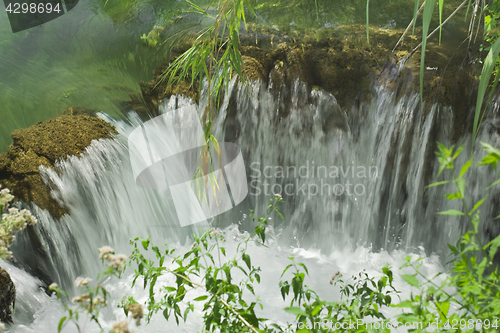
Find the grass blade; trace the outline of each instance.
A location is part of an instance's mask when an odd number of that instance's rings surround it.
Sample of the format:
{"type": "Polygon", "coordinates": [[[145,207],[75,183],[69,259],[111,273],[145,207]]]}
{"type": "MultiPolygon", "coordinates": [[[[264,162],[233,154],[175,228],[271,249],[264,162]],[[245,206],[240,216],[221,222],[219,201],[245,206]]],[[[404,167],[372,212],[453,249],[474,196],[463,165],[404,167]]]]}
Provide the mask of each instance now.
{"type": "MultiPolygon", "coordinates": [[[[413,17],[412,24],[413,22],[412,31],[412,35],[414,35],[415,26],[417,17],[419,10],[419,0],[415,0],[415,4],[413,17]]],[[[425,4],[425,0],[423,4],[424,6],[425,4]]]]}
{"type": "Polygon", "coordinates": [[[370,44],[369,41],[369,0],[367,0],[366,7],[366,28],[367,42],[368,46],[370,44]]]}
{"type": "Polygon", "coordinates": [[[442,23],[442,13],[444,2],[444,0],[439,0],[439,22],[440,26],[439,31],[439,45],[441,45],[441,41],[442,23]]]}
{"type": "MultiPolygon", "coordinates": [[[[489,83],[491,76],[495,66],[496,60],[500,53],[500,39],[499,37],[492,46],[485,59],[482,71],[480,77],[480,81],[478,91],[478,95],[477,99],[474,119],[473,130],[472,145],[474,145],[475,139],[477,135],[480,124],[479,118],[482,112],[482,106],[483,102],[489,83]]],[[[498,77],[495,78],[496,84],[499,79],[498,77]]]]}
{"type": "Polygon", "coordinates": [[[421,53],[420,74],[420,93],[421,105],[423,108],[423,86],[425,55],[427,37],[435,3],[436,0],[428,0],[425,4],[423,14],[423,20],[422,43],[421,53]]]}

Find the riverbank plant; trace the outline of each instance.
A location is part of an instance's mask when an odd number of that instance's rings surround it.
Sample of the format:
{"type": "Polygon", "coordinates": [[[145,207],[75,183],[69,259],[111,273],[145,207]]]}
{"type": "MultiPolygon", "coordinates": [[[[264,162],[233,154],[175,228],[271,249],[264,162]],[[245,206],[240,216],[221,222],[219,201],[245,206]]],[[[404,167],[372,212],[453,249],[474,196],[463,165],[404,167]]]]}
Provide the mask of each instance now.
{"type": "Polygon", "coordinates": [[[18,232],[24,229],[29,225],[34,225],[37,221],[35,217],[26,209],[19,210],[14,207],[10,207],[11,202],[14,200],[14,196],[10,194],[10,190],[5,188],[0,190],[0,259],[10,260],[12,257],[12,252],[8,249],[13,244],[15,237],[14,233],[18,232]]]}

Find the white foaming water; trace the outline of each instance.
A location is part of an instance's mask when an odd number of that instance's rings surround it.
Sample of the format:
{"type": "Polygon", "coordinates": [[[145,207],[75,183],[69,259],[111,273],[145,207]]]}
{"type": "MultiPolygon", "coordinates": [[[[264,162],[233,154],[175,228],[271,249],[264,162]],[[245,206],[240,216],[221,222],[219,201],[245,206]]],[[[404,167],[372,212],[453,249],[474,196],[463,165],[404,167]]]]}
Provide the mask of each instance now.
{"type": "MultiPolygon", "coordinates": [[[[42,253],[29,248],[34,236],[22,232],[13,250],[20,264],[43,273],[46,277],[76,295],[72,282],[79,275],[94,277],[103,268],[97,257],[97,248],[108,244],[121,253],[130,253],[129,237],[150,236],[155,244],[168,243],[185,250],[190,246],[189,235],[209,227],[210,223],[222,226],[228,240],[228,248],[235,248],[241,236],[238,230],[250,230],[254,226],[247,216],[250,208],[262,216],[273,194],[281,193],[285,201],[281,208],[287,222],[278,222],[274,216],[269,232],[276,233],[267,249],[253,245],[248,248],[254,265],[262,268],[262,285],[255,291],[262,296],[266,317],[280,323],[293,320],[284,312],[278,285],[278,277],[289,262],[286,258],[293,254],[308,266],[311,278],[306,283],[326,300],[338,299],[338,289],[328,283],[331,275],[338,271],[345,277],[358,274],[363,268],[371,275],[377,276],[387,262],[397,271],[407,254],[428,255],[422,271],[430,278],[443,269],[438,256],[429,254],[435,252],[443,259],[447,242],[454,242],[461,230],[455,219],[435,216],[436,211],[451,208],[442,199],[446,188],[423,189],[434,179],[438,167],[433,154],[435,140],[448,144],[452,125],[451,110],[434,106],[426,116],[420,112],[417,94],[396,101],[393,93],[380,89],[371,102],[352,109],[347,115],[340,110],[333,96],[322,91],[309,92],[304,84],[296,82],[289,89],[267,89],[258,83],[252,84],[253,95],[233,82],[213,126],[218,141],[234,141],[241,147],[245,161],[250,194],[242,204],[215,220],[183,228],[179,226],[169,190],[144,190],[135,185],[126,144],[128,134],[143,122],[132,112],[127,123],[105,118],[115,125],[120,134],[113,140],[95,141],[80,158],[72,157],[57,164],[56,171],[41,167],[41,173],[56,199],[70,212],[57,222],[48,213],[32,207],[39,220],[33,231],[42,253]],[[331,190],[338,184],[346,186],[342,194],[331,190]],[[352,192],[347,192],[347,181],[352,185],[352,192]],[[378,172],[369,175],[370,166],[378,172]]],[[[56,331],[59,319],[63,314],[60,304],[38,288],[39,281],[3,262],[17,286],[19,303],[10,332],[56,331]]],[[[128,273],[121,279],[108,283],[112,311],[102,313],[104,329],[124,317],[123,311],[115,306],[126,292],[144,302],[146,295],[141,287],[130,290],[132,275],[128,273]]],[[[151,324],[137,329],[142,332],[176,331],[193,332],[201,329],[200,307],[187,323],[176,329],[175,320],[167,323],[160,314],[151,324]]],[[[492,117],[484,126],[479,138],[495,145],[500,143],[496,118],[492,117]]],[[[476,198],[481,194],[481,188],[492,177],[489,172],[478,173],[474,170],[468,178],[477,180],[471,192],[476,198]]],[[[190,103],[188,99],[174,97],[161,106],[162,113],[190,103]]],[[[396,287],[408,294],[407,286],[397,277],[396,287]]],[[[489,213],[495,208],[492,204],[485,204],[483,209],[489,213]]],[[[163,286],[171,282],[166,276],[157,286],[163,286]]],[[[97,331],[97,327],[89,325],[88,332],[97,331]]],[[[471,144],[467,134],[461,141],[471,144]]],[[[204,110],[206,97],[198,109],[204,110]]],[[[77,331],[68,326],[67,332],[77,331]]]]}
{"type": "MultiPolygon", "coordinates": [[[[284,325],[288,322],[293,322],[294,317],[283,310],[289,303],[283,301],[278,286],[280,274],[290,262],[289,258],[292,254],[297,262],[302,262],[308,267],[309,275],[304,282],[325,300],[332,301],[340,299],[338,287],[329,284],[330,277],[336,272],[340,272],[344,281],[364,270],[371,276],[376,277],[381,276],[381,268],[388,264],[394,269],[395,275],[394,286],[402,291],[401,298],[408,297],[410,292],[407,285],[399,277],[397,268],[402,265],[407,253],[396,251],[390,254],[385,251],[374,253],[369,249],[360,247],[353,252],[338,250],[326,255],[315,249],[294,248],[288,247],[284,248],[279,245],[279,235],[275,236],[272,229],[267,231],[272,235],[267,248],[249,242],[248,251],[252,259],[252,265],[261,267],[261,285],[255,285],[255,293],[260,296],[265,312],[256,307],[256,315],[270,319],[274,323],[284,325]]],[[[15,324],[8,328],[7,332],[56,332],[59,319],[67,315],[54,297],[50,297],[39,287],[40,282],[26,273],[6,263],[2,263],[12,277],[18,291],[18,301],[14,318],[15,324]]],[[[147,300],[147,291],[142,288],[142,280],[138,279],[136,287],[131,288],[133,277],[128,271],[121,279],[114,278],[106,282],[105,286],[109,293],[109,308],[113,310],[101,313],[101,323],[106,332],[112,328],[112,324],[125,318],[123,310],[116,307],[121,298],[127,293],[141,303],[147,300]]],[[[160,332],[169,331],[190,333],[200,331],[202,326],[202,303],[195,302],[195,310],[186,322],[177,327],[175,320],[166,321],[160,313],[153,318],[150,324],[134,328],[135,332],[160,332]]],[[[249,235],[240,233],[236,226],[231,226],[222,231],[227,240],[226,247],[228,257],[234,254],[239,241],[249,235]]],[[[421,272],[427,276],[432,277],[442,270],[438,257],[425,258],[421,272]]],[[[165,286],[175,286],[175,280],[173,276],[166,275],[158,280],[155,291],[165,286]]],[[[191,300],[203,294],[201,290],[194,290],[188,293],[186,300],[191,300]]],[[[87,323],[86,332],[101,332],[94,323],[87,323]]],[[[76,328],[71,322],[63,332],[77,332],[76,328]]],[[[187,251],[189,247],[178,244],[174,246],[181,251],[187,251]]],[[[256,299],[247,292],[244,299],[251,301],[256,299]]],[[[384,314],[389,315],[394,314],[395,310],[385,309],[384,314]]],[[[291,274],[287,273],[284,278],[291,280],[291,274]]],[[[239,279],[238,273],[234,272],[234,279],[239,279]]],[[[440,282],[444,278],[443,274],[436,282],[440,282]]],[[[130,327],[134,327],[134,321],[130,320],[130,327]]],[[[421,253],[413,256],[418,257],[425,254],[421,253]]],[[[81,318],[80,326],[85,322],[81,318]]],[[[166,267],[173,267],[170,263],[166,267]]]]}

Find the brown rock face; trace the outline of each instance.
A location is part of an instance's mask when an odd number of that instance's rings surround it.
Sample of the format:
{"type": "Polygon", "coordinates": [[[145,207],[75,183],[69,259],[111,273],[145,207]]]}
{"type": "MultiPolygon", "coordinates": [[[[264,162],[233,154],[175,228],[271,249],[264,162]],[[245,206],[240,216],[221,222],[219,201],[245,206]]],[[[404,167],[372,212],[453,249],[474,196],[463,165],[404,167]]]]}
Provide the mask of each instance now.
{"type": "Polygon", "coordinates": [[[15,130],[12,133],[13,142],[6,153],[0,154],[0,184],[10,189],[15,197],[29,203],[33,202],[41,208],[49,211],[57,219],[66,213],[65,209],[58,204],[51,196],[49,188],[44,184],[39,172],[39,166],[53,167],[56,160],[65,158],[69,155],[79,156],[92,141],[104,138],[110,138],[112,133],[117,133],[113,126],[98,118],[81,115],[62,115],[56,118],[43,122],[38,123],[28,128],[15,130]]]}
{"type": "Polygon", "coordinates": [[[15,303],[16,289],[8,273],[0,266],[0,321],[7,323],[12,323],[11,312],[11,306],[14,307],[15,303]]]}

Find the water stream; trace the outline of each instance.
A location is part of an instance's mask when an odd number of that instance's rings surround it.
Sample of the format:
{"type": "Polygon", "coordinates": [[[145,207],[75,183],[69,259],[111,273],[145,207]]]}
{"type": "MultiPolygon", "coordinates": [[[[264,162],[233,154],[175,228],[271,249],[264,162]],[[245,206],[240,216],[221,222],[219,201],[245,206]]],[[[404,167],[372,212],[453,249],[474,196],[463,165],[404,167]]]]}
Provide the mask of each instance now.
{"type": "MultiPolygon", "coordinates": [[[[250,194],[240,205],[210,221],[180,228],[169,190],[145,190],[134,183],[127,146],[128,134],[143,123],[132,109],[126,120],[115,120],[104,114],[100,115],[115,125],[120,134],[113,140],[94,142],[81,158],[72,157],[56,166],[57,171],[42,168],[42,175],[58,200],[68,208],[69,214],[56,222],[48,213],[32,207],[39,220],[34,229],[43,251],[32,251],[28,233],[20,234],[12,250],[21,268],[40,267],[49,281],[41,281],[20,269],[2,261],[19,290],[14,321],[8,332],[56,332],[59,319],[63,314],[60,303],[53,297],[48,297],[41,286],[54,281],[75,295],[72,283],[77,276],[95,276],[102,268],[96,249],[107,244],[121,253],[130,253],[129,237],[150,236],[155,244],[169,243],[186,250],[190,245],[190,235],[212,226],[220,226],[228,239],[228,249],[234,249],[241,235],[253,227],[248,215],[251,208],[261,217],[274,193],[282,194],[284,202],[281,208],[286,221],[271,217],[269,249],[252,245],[248,253],[262,269],[262,284],[256,291],[263,296],[266,314],[273,313],[272,321],[283,323],[293,319],[284,312],[277,284],[281,271],[288,263],[287,257],[293,254],[310,268],[311,278],[308,284],[326,299],[338,299],[338,291],[327,282],[337,270],[347,277],[364,269],[372,275],[380,274],[380,268],[389,263],[396,271],[408,254],[426,257],[424,271],[429,277],[442,270],[447,254],[447,243],[454,243],[465,225],[459,225],[456,219],[436,215],[437,211],[458,207],[442,199],[449,188],[423,188],[435,180],[438,168],[434,154],[436,140],[450,146],[453,110],[435,105],[427,113],[420,110],[418,95],[411,94],[398,101],[388,88],[378,87],[374,98],[345,114],[338,106],[333,95],[320,90],[309,91],[305,84],[298,81],[283,89],[269,88],[258,82],[245,89],[233,81],[214,123],[214,134],[218,140],[236,142],[242,150],[250,194]]],[[[115,306],[126,292],[143,301],[147,296],[141,287],[130,289],[131,275],[130,271],[121,279],[109,283],[111,310],[102,314],[105,330],[125,315],[115,306]]],[[[160,314],[150,325],[137,328],[136,332],[157,332],[169,329],[178,332],[192,332],[201,329],[200,307],[191,320],[175,329],[175,322],[166,323],[160,314]]],[[[479,135],[479,140],[500,146],[496,99],[479,135]]],[[[467,179],[471,187],[467,191],[477,200],[492,177],[491,170],[472,171],[467,179]]],[[[193,102],[187,98],[175,96],[161,104],[162,113],[193,102]]],[[[494,202],[484,203],[481,211],[486,216],[498,216],[494,202]]],[[[498,227],[485,221],[483,232],[488,234],[498,233],[498,227]]],[[[470,153],[470,135],[464,134],[460,141],[470,153]]],[[[398,277],[395,284],[406,294],[410,291],[398,277]]],[[[89,325],[88,332],[98,332],[97,327],[89,325]]],[[[158,283],[164,285],[173,282],[166,278],[158,283]]],[[[200,104],[199,109],[204,110],[206,98],[200,104]]],[[[466,153],[458,163],[467,161],[466,153]]],[[[77,332],[68,326],[67,332],[77,332]]]]}

